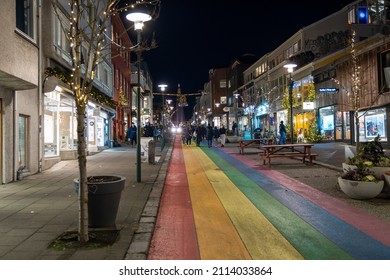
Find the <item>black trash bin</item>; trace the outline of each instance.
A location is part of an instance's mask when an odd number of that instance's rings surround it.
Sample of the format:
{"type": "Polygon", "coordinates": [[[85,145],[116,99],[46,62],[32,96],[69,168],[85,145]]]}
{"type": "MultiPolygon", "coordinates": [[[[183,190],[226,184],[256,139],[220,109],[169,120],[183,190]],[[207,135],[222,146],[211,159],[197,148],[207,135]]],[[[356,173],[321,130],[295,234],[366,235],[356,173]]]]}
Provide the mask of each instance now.
{"type": "MultiPolygon", "coordinates": [[[[122,176],[90,176],[88,179],[88,215],[89,227],[94,228],[110,227],[115,226],[116,217],[118,212],[121,195],[125,185],[126,178],[122,176]]],[[[75,179],[74,182],[77,194],[79,189],[79,179],[75,179]]]]}

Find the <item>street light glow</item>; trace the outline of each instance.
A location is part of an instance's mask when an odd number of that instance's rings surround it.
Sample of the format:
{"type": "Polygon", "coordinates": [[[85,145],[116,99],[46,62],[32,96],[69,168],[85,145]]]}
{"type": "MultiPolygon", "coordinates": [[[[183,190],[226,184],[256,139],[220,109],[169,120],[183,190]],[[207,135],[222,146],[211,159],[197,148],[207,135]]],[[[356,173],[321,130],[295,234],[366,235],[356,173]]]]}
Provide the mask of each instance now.
{"type": "Polygon", "coordinates": [[[141,74],[140,76],[141,68],[140,70],[142,48],[140,47],[141,43],[141,33],[144,22],[150,21],[152,17],[148,14],[134,11],[126,15],[126,19],[130,21],[134,22],[134,28],[137,33],[137,44],[138,48],[136,49],[137,57],[137,105],[137,146],[136,167],[137,175],[136,173],[137,178],[137,182],[141,182],[141,136],[140,138],[141,130],[141,93],[140,89],[141,83],[141,74]]]}

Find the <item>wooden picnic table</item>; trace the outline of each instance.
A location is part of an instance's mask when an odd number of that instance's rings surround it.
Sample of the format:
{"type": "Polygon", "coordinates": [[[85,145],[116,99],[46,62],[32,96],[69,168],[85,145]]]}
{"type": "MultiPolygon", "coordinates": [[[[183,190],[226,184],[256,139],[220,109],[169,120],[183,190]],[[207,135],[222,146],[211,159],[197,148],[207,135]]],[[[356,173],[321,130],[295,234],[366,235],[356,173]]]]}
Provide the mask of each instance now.
{"type": "Polygon", "coordinates": [[[262,157],[264,166],[267,160],[270,168],[271,166],[271,158],[279,157],[283,158],[284,157],[294,158],[295,157],[302,157],[303,162],[304,164],[307,158],[311,164],[312,160],[316,158],[317,154],[312,154],[311,149],[315,144],[301,143],[296,144],[292,144],[272,145],[263,145],[262,147],[263,153],[259,153],[262,157]]]}
{"type": "Polygon", "coordinates": [[[264,139],[242,139],[238,141],[238,145],[239,151],[240,154],[244,154],[244,149],[246,148],[250,148],[250,147],[258,149],[262,149],[262,146],[265,144],[272,144],[273,140],[274,139],[266,139],[262,138],[264,139]]]}

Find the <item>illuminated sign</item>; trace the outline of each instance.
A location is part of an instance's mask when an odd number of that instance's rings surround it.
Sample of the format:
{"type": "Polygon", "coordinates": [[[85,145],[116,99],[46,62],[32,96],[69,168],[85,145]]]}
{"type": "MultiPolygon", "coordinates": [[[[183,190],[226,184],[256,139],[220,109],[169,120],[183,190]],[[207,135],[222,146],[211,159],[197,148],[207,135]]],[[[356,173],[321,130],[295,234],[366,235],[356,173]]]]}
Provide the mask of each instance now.
{"type": "Polygon", "coordinates": [[[315,109],[315,103],[313,102],[303,102],[303,109],[306,110],[311,110],[315,109]]]}
{"type": "Polygon", "coordinates": [[[339,90],[336,88],[319,88],[319,91],[320,93],[325,92],[336,92],[339,90]]]}

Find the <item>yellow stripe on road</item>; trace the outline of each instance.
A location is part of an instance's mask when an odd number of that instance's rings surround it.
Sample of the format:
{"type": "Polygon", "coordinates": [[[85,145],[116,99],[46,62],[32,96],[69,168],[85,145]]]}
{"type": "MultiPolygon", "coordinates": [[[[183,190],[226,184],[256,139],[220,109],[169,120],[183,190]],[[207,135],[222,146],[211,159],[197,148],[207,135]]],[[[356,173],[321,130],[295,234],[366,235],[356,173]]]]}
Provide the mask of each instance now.
{"type": "Polygon", "coordinates": [[[222,204],[236,228],[252,258],[255,259],[280,259],[284,260],[295,259],[303,259],[303,257],[282,235],[266,218],[249,200],[230,180],[223,171],[218,168],[199,148],[195,153],[202,167],[213,187],[222,204]]]}
{"type": "Polygon", "coordinates": [[[201,259],[206,260],[228,260],[251,259],[251,258],[235,228],[216,194],[200,163],[194,154],[201,152],[199,148],[187,146],[182,146],[185,162],[195,222],[201,259]]]}

